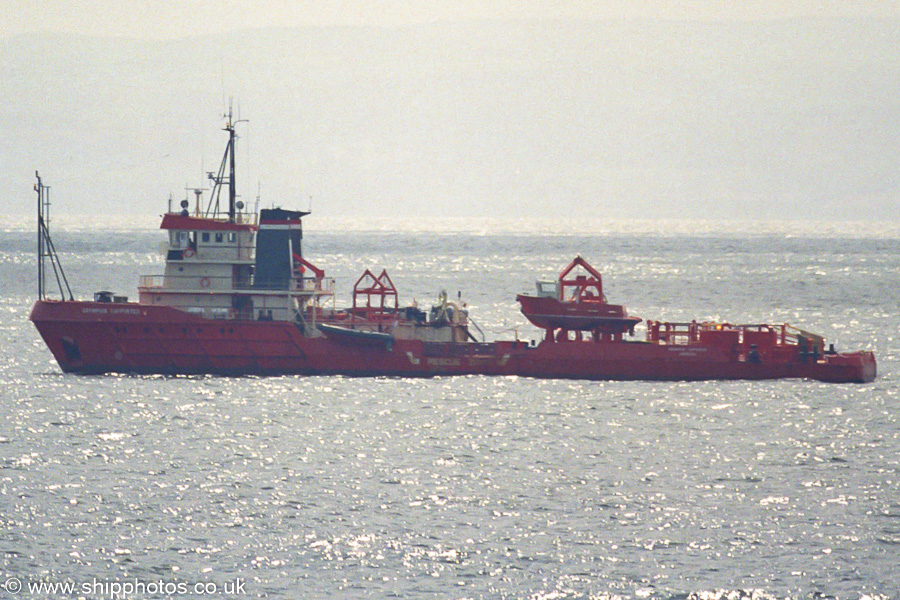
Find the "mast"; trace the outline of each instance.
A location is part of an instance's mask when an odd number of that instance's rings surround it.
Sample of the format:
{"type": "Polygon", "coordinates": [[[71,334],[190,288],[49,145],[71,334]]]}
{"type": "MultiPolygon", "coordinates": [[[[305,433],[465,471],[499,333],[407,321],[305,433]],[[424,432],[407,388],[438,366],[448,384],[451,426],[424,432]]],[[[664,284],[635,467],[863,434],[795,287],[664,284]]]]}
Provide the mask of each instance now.
{"type": "Polygon", "coordinates": [[[226,124],[223,130],[229,133],[229,139],[217,174],[208,173],[208,177],[213,183],[213,188],[206,212],[207,216],[216,216],[219,212],[219,200],[223,183],[228,185],[228,221],[233,223],[236,219],[237,206],[236,181],[236,133],[235,126],[239,123],[248,121],[244,120],[234,120],[231,108],[226,116],[226,124]],[[228,172],[226,177],[226,168],[228,172]]]}
{"type": "Polygon", "coordinates": [[[37,228],[38,300],[46,300],[46,275],[47,271],[45,261],[49,260],[60,294],[61,299],[65,300],[67,296],[70,301],[74,299],[68,282],[50,236],[49,229],[50,187],[43,184],[38,172],[36,170],[35,174],[37,181],[34,188],[37,193],[37,228]]]}
{"type": "Polygon", "coordinates": [[[233,223],[235,219],[236,181],[235,176],[235,129],[232,123],[232,117],[230,109],[229,111],[228,123],[226,129],[229,133],[230,162],[229,185],[229,197],[228,220],[233,223]]]}
{"type": "Polygon", "coordinates": [[[44,293],[44,239],[43,235],[44,225],[44,200],[45,190],[48,197],[49,195],[49,188],[45,188],[39,175],[38,171],[34,171],[37,181],[34,188],[37,193],[37,247],[38,287],[38,299],[43,300],[45,296],[44,293]]]}

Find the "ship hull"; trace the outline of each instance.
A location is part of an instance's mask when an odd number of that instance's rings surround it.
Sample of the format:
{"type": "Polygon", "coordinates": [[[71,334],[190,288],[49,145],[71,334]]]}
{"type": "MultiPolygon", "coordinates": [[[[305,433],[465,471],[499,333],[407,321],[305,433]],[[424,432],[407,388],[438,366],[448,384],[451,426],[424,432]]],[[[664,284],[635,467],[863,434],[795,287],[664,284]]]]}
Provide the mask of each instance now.
{"type": "Polygon", "coordinates": [[[355,344],[352,337],[305,336],[300,328],[290,322],[274,321],[209,320],[171,307],[126,303],[39,301],[32,308],[31,319],[64,372],[87,374],[111,373],[248,375],[321,374],[427,377],[447,375],[495,375],[598,380],[680,380],[804,378],[830,382],[867,382],[875,379],[877,368],[872,352],[827,355],[816,360],[764,360],[751,363],[717,347],[639,342],[545,341],[535,346],[517,340],[488,343],[451,343],[396,339],[392,344],[375,344],[363,337],[355,344]]]}

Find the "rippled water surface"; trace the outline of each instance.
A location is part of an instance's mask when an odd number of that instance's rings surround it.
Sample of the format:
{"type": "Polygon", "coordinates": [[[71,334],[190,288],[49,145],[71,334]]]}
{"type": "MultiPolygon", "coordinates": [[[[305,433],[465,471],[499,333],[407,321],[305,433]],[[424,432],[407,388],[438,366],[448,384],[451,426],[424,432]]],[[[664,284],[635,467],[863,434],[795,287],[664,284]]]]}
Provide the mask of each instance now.
{"type": "MultiPolygon", "coordinates": [[[[515,292],[528,290],[536,278],[550,279],[578,253],[604,271],[607,296],[644,318],[787,322],[822,333],[840,349],[873,349],[879,361],[879,379],[868,385],[832,385],[803,381],[670,383],[557,381],[472,377],[430,379],[81,377],[62,375],[26,317],[34,294],[31,233],[0,232],[4,345],[0,422],[0,576],[24,582],[204,582],[223,586],[240,578],[246,586],[232,597],[289,598],[896,598],[900,587],[900,433],[898,410],[900,240],[888,237],[729,232],[574,235],[531,234],[307,233],[306,256],[337,278],[341,305],[364,267],[387,267],[405,302],[429,303],[441,288],[461,295],[490,338],[535,335],[516,311],[515,292]]],[[[161,271],[158,231],[119,233],[86,231],[56,235],[70,279],[83,297],[100,288],[133,294],[138,275],[161,271]]],[[[165,597],[148,591],[132,597],[165,597]]]]}

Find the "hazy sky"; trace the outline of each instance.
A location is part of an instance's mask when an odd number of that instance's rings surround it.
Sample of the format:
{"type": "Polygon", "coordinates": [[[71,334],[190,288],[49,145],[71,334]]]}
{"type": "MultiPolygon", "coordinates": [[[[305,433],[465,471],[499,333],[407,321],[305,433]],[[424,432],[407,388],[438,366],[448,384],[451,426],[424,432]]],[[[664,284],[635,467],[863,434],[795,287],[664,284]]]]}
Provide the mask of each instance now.
{"type": "Polygon", "coordinates": [[[140,38],[163,39],[216,33],[228,30],[271,26],[334,25],[392,26],[446,20],[473,18],[531,18],[582,17],[588,19],[632,19],[645,18],[707,20],[745,20],[827,16],[866,17],[889,16],[900,17],[900,0],[604,0],[486,0],[458,2],[431,0],[402,1],[298,0],[251,0],[236,2],[211,0],[0,0],[2,37],[45,30],[140,38]]]}
{"type": "Polygon", "coordinates": [[[524,0],[438,1],[183,0],[0,0],[0,201],[26,211],[35,168],[55,187],[62,211],[91,206],[133,214],[156,214],[169,196],[179,199],[222,156],[220,121],[230,96],[248,123],[241,127],[239,194],[303,210],[315,203],[317,216],[386,217],[392,215],[490,217],[563,214],[575,218],[803,219],[900,221],[900,181],[895,158],[900,152],[900,107],[895,89],[900,78],[900,0],[653,0],[627,1],[524,0]]]}

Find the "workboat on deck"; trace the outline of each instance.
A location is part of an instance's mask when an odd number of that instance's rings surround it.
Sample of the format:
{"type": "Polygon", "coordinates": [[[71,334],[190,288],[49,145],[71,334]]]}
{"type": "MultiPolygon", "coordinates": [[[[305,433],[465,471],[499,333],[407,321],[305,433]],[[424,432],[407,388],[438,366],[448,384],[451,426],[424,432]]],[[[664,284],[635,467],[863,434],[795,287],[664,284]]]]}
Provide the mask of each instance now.
{"type": "Polygon", "coordinates": [[[248,375],[305,374],[381,375],[422,377],[471,374],[583,379],[668,380],[804,378],[832,382],[870,382],[876,377],[876,359],[870,351],[838,353],[819,336],[785,325],[647,321],[644,340],[630,340],[641,318],[629,316],[624,306],[606,303],[600,273],[578,256],[552,281],[538,281],[536,294],[517,295],[524,316],[544,333],[540,342],[509,340],[487,342],[460,299],[454,303],[443,292],[429,310],[399,305],[397,288],[386,272],[365,271],[353,287],[351,306],[337,309],[334,299],[334,281],[302,253],[302,218],[309,213],[277,208],[248,212],[235,193],[235,123],[227,117],[228,143],[208,200],[197,190],[192,208],[188,199],[162,217],[161,229],[167,232],[164,273],[140,277],[137,303],[107,291],[97,292],[92,301],[74,300],[49,234],[47,189],[38,176],[38,297],[30,317],[63,371],[70,373],[130,373],[248,375]],[[61,299],[49,299],[47,280],[57,282],[61,299]],[[227,208],[218,203],[227,188],[227,208]]]}
{"type": "Polygon", "coordinates": [[[607,335],[620,341],[624,333],[634,334],[634,327],[643,320],[636,317],[629,317],[624,306],[607,303],[602,286],[602,276],[579,255],[562,271],[557,281],[536,281],[537,296],[519,294],[517,298],[523,314],[532,324],[549,332],[555,330],[566,331],[589,331],[595,336],[607,335]],[[571,275],[579,268],[587,273],[571,275]]]}

